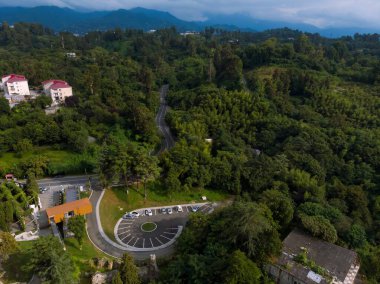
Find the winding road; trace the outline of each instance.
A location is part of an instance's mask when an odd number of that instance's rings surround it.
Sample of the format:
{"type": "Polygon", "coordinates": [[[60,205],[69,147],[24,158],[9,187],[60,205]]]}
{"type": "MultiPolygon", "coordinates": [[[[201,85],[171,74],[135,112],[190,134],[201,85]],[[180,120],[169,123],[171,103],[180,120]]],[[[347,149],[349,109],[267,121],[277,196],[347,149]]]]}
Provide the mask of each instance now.
{"type": "MultiPolygon", "coordinates": [[[[173,253],[174,249],[174,244],[169,244],[166,246],[162,246],[158,249],[151,251],[144,251],[137,249],[131,249],[121,245],[108,237],[103,230],[101,223],[99,211],[100,204],[105,191],[98,182],[97,176],[91,176],[92,189],[92,193],[90,197],[90,201],[93,207],[93,212],[87,215],[86,227],[88,236],[93,245],[106,254],[113,257],[120,258],[126,251],[136,259],[142,260],[149,258],[153,252],[158,258],[173,253]]],[[[165,121],[165,117],[168,107],[166,101],[169,85],[163,85],[160,90],[160,106],[155,120],[158,128],[163,137],[162,143],[157,155],[174,146],[175,142],[168,126],[165,121]]],[[[77,186],[84,185],[89,181],[89,176],[82,176],[60,177],[39,180],[38,182],[40,187],[46,188],[57,187],[64,185],[73,185],[77,186]]]]}
{"type": "MultiPolygon", "coordinates": [[[[90,200],[93,207],[93,212],[87,216],[87,233],[90,240],[94,245],[96,247],[104,253],[113,257],[120,258],[126,251],[136,259],[148,259],[153,252],[158,257],[166,256],[174,252],[174,244],[167,247],[152,251],[132,251],[111,240],[104,232],[101,224],[99,211],[100,203],[105,191],[99,187],[94,186],[90,200]]],[[[155,120],[158,127],[163,136],[163,140],[160,148],[157,154],[159,154],[168,149],[172,148],[175,143],[174,139],[167,124],[166,125],[165,117],[168,107],[166,101],[166,97],[169,89],[169,85],[163,85],[160,90],[160,106],[155,120]]]]}
{"type": "Polygon", "coordinates": [[[160,106],[155,120],[158,127],[160,131],[163,136],[163,140],[161,144],[161,146],[157,154],[161,154],[164,150],[172,148],[174,146],[175,142],[168,126],[166,123],[165,118],[168,108],[168,106],[166,102],[166,97],[169,89],[169,85],[165,85],[161,87],[160,92],[160,106]]]}

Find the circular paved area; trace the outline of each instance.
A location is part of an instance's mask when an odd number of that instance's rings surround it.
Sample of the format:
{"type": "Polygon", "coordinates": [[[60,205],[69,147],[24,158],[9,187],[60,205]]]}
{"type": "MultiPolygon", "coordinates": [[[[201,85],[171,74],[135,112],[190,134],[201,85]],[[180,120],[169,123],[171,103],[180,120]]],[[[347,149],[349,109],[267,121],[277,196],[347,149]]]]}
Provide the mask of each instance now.
{"type": "MultiPolygon", "coordinates": [[[[116,224],[115,233],[116,239],[121,245],[144,249],[153,249],[158,248],[173,241],[179,232],[180,228],[186,224],[189,215],[192,211],[190,206],[183,206],[183,212],[178,212],[173,208],[173,214],[164,214],[157,208],[152,209],[153,216],[140,215],[139,217],[131,219],[123,219],[116,224]],[[157,225],[156,229],[150,232],[142,231],[142,225],[147,222],[151,222],[157,225]]],[[[199,212],[208,213],[212,210],[211,204],[205,204],[200,206],[198,210],[199,212]]],[[[145,210],[135,210],[141,214],[145,210]]]]}

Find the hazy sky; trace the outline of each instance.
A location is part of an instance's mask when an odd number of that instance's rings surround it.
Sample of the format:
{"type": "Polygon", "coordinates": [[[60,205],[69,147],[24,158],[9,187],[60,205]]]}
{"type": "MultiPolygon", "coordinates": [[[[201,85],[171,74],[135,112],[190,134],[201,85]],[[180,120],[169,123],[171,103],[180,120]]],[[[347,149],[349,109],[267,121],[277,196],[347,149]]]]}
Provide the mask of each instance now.
{"type": "Polygon", "coordinates": [[[206,19],[205,15],[208,13],[221,13],[225,14],[240,13],[248,13],[253,17],[258,19],[281,20],[292,22],[299,22],[311,24],[320,27],[363,27],[380,28],[380,0],[15,0],[11,1],[7,0],[0,0],[0,6],[29,6],[47,5],[94,10],[110,10],[122,8],[142,7],[168,11],[181,19],[190,20],[201,20],[206,19]]]}

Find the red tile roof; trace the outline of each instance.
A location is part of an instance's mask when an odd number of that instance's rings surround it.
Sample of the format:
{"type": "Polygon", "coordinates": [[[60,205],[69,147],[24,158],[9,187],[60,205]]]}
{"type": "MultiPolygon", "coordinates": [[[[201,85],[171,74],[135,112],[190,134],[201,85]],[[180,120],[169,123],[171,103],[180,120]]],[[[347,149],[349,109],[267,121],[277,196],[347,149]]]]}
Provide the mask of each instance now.
{"type": "Polygon", "coordinates": [[[18,77],[14,77],[10,78],[7,82],[8,83],[12,83],[16,82],[27,81],[25,77],[24,78],[18,77]]]}
{"type": "Polygon", "coordinates": [[[49,89],[53,89],[54,90],[62,88],[68,88],[72,87],[65,81],[61,80],[52,79],[50,80],[49,80],[42,82],[43,86],[50,84],[49,89]]]}
{"type": "Polygon", "coordinates": [[[25,77],[26,76],[14,74],[8,74],[10,75],[5,75],[1,77],[4,78],[8,77],[10,78],[6,81],[10,83],[22,81],[27,81],[25,77]]]}
{"type": "Polygon", "coordinates": [[[54,83],[52,84],[57,83],[61,83],[66,84],[68,83],[62,80],[52,79],[49,80],[44,81],[43,80],[42,85],[45,85],[49,83],[54,83]]]}
{"type": "Polygon", "coordinates": [[[63,83],[55,83],[49,87],[51,88],[49,89],[57,90],[55,89],[66,88],[70,88],[71,86],[66,83],[65,84],[63,83]]]}

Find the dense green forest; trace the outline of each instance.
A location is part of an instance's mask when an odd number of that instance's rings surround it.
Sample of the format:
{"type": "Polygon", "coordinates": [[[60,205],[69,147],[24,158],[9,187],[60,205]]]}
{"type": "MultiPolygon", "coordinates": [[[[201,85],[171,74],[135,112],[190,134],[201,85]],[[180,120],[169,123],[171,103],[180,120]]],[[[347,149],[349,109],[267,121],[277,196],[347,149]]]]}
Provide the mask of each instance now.
{"type": "MultiPolygon", "coordinates": [[[[149,162],[149,153],[161,141],[153,121],[159,103],[158,88],[164,84],[170,84],[168,122],[177,139],[176,146],[160,155],[158,163],[161,173],[159,180],[167,191],[190,191],[194,188],[209,188],[228,192],[235,196],[236,203],[209,216],[193,216],[180,239],[176,258],[162,273],[172,283],[226,283],[264,283],[268,281],[261,270],[263,264],[280,252],[282,238],[296,225],[325,240],[356,250],[361,258],[362,272],[370,283],[380,283],[380,115],[380,48],[379,35],[358,35],[336,39],[327,39],[315,34],[305,34],[287,29],[275,30],[258,33],[228,32],[209,28],[197,36],[180,36],[175,29],[165,29],[149,34],[138,31],[117,29],[105,32],[92,32],[80,37],[67,33],[56,34],[38,25],[16,24],[13,29],[4,23],[0,29],[0,73],[21,73],[29,79],[29,85],[37,87],[46,79],[57,78],[68,81],[73,87],[75,95],[56,115],[46,115],[44,111],[47,102],[45,97],[9,109],[5,100],[0,100],[0,150],[3,156],[11,152],[22,156],[24,152],[43,147],[78,152],[75,171],[99,171],[106,180],[137,175],[139,166],[131,162],[131,157],[149,162]],[[65,52],[77,52],[77,59],[66,58],[65,52]],[[96,142],[90,144],[88,136],[94,137],[96,142]],[[237,266],[248,272],[236,271],[237,266]],[[233,238],[237,234],[242,243],[233,238]],[[112,165],[112,171],[103,165],[112,165]]],[[[44,152],[12,167],[13,171],[26,176],[32,167],[34,176],[54,174],[47,158],[41,163],[44,152]]]]}

